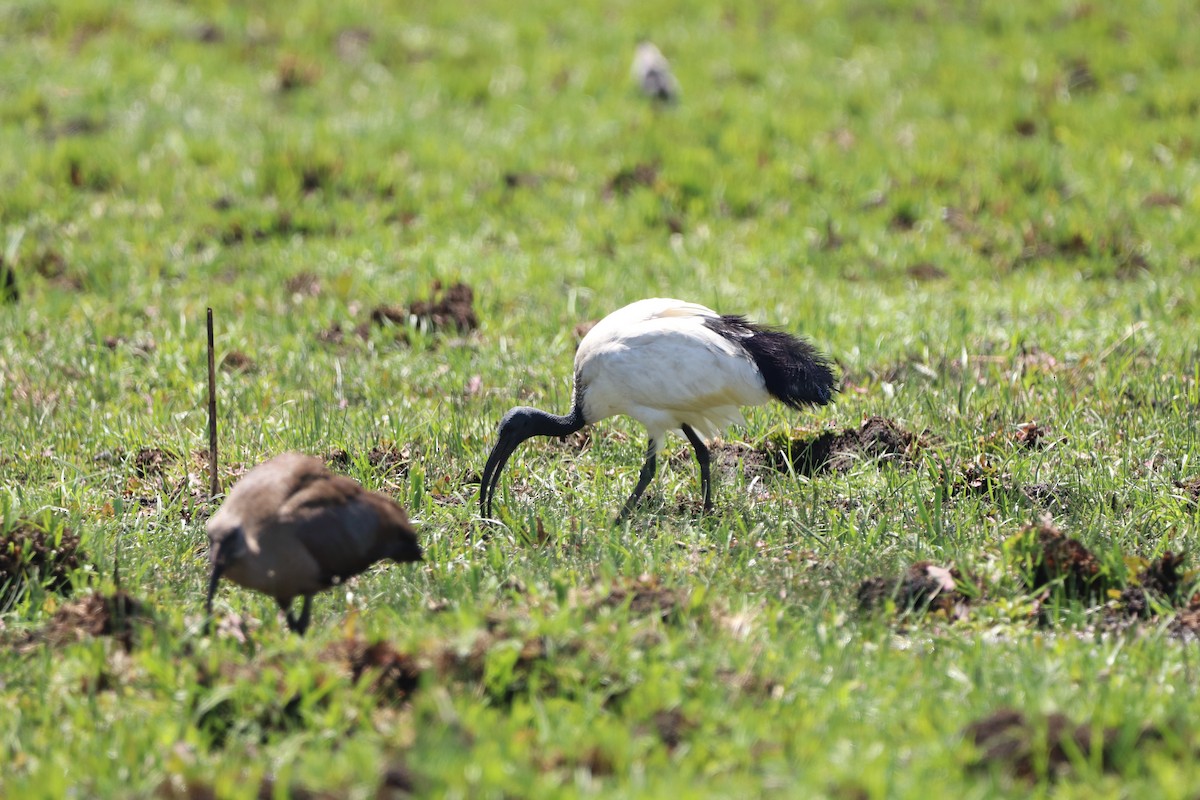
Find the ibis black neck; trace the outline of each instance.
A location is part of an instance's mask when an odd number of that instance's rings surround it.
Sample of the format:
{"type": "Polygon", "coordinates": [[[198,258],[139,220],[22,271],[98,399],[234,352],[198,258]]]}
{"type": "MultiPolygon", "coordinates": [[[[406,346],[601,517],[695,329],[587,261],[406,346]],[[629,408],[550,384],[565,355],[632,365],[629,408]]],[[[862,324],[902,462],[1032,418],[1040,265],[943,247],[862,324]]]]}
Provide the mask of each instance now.
{"type": "Polygon", "coordinates": [[[499,438],[490,455],[481,476],[480,497],[481,516],[491,517],[491,502],[502,471],[508,459],[521,443],[534,436],[565,436],[580,430],[586,425],[582,405],[577,396],[570,413],[566,415],[557,415],[529,407],[512,409],[505,417],[501,424],[499,438]]]}

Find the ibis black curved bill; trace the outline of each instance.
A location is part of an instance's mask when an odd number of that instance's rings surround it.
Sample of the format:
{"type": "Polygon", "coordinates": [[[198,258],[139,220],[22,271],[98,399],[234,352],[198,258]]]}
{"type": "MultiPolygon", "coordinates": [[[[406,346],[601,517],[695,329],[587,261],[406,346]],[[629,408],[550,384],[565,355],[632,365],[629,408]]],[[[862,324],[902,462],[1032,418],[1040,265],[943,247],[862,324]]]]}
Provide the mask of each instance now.
{"type": "Polygon", "coordinates": [[[214,598],[223,570],[223,565],[219,563],[214,563],[212,569],[209,581],[205,609],[206,613],[205,626],[206,634],[211,624],[214,598]]]}
{"type": "Polygon", "coordinates": [[[482,475],[480,489],[480,514],[485,518],[492,518],[492,503],[500,478],[503,469],[512,454],[523,440],[502,436],[490,454],[482,475]]]}

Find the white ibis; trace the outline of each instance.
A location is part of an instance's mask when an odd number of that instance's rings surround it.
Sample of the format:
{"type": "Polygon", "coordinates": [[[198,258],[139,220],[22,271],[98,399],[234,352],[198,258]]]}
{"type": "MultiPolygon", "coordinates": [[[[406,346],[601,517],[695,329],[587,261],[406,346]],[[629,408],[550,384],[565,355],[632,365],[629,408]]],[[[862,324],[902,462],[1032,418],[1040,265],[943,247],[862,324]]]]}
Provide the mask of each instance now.
{"type": "Polygon", "coordinates": [[[657,298],[634,302],[606,316],[587,333],[576,352],[572,410],[565,417],[528,407],[514,407],[501,420],[498,440],[488,459],[480,483],[480,510],[488,518],[502,469],[518,445],[534,436],[564,436],[616,414],[628,415],[646,426],[650,438],[639,478],[618,519],[624,518],[633,508],[655,474],[657,456],[668,432],[681,432],[693,446],[699,466],[705,511],[711,510],[709,452],[706,443],[730,423],[745,423],[739,407],[764,404],[772,397],[794,408],[830,403],[836,386],[830,363],[807,342],[788,333],[757,325],[738,315],[720,315],[707,307],[675,299],[657,298]]]}
{"type": "Polygon", "coordinates": [[[643,93],[652,99],[665,103],[671,103],[679,98],[679,85],[670,68],[668,61],[654,44],[648,41],[643,41],[637,46],[631,68],[631,73],[643,93]]]}
{"type": "Polygon", "coordinates": [[[364,570],[385,557],[398,562],[422,561],[421,547],[403,509],[388,496],[368,491],[351,479],[331,473],[318,458],[288,452],[256,466],[239,480],[222,506],[207,524],[212,568],[205,610],[211,620],[213,598],[222,575],[240,585],[273,596],[283,611],[290,629],[302,635],[309,625],[312,595],[364,570]],[[300,618],[293,617],[291,606],[296,596],[304,596],[300,618]]]}

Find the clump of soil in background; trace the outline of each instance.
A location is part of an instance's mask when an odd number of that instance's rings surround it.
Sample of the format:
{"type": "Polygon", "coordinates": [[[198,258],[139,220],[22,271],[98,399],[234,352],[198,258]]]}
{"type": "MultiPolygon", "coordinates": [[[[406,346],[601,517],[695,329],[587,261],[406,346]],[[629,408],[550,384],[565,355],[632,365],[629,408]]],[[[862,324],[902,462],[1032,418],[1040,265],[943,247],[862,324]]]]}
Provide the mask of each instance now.
{"type": "Polygon", "coordinates": [[[917,281],[928,281],[939,280],[947,277],[947,273],[942,269],[930,262],[924,261],[909,266],[906,270],[907,275],[917,281]]]}
{"type": "MultiPolygon", "coordinates": [[[[200,778],[173,776],[165,779],[155,788],[154,797],[160,800],[217,800],[220,796],[213,785],[200,778]]],[[[402,761],[390,765],[382,773],[379,786],[374,796],[378,800],[392,800],[411,796],[416,790],[416,780],[411,770],[402,761]]],[[[276,797],[285,797],[291,800],[338,800],[346,795],[344,791],[316,791],[297,784],[288,785],[285,791],[277,793],[276,781],[268,775],[262,779],[255,795],[256,800],[271,800],[276,797]]]]}
{"type": "Polygon", "coordinates": [[[966,616],[969,599],[957,589],[962,577],[957,569],[938,566],[927,560],[912,564],[901,578],[876,576],[862,582],[856,592],[860,608],[866,612],[884,607],[888,601],[894,602],[897,613],[904,614],[912,612],[923,613],[928,611],[941,612],[951,619],[960,619],[966,616]]]}
{"type": "Polygon", "coordinates": [[[627,195],[639,186],[652,187],[657,180],[659,169],[657,164],[650,162],[641,162],[631,167],[622,169],[617,172],[606,182],[603,193],[604,197],[610,198],[614,195],[627,195]]]}
{"type": "Polygon", "coordinates": [[[828,430],[808,439],[773,439],[760,450],[770,464],[780,471],[788,471],[789,467],[798,474],[811,475],[829,471],[846,472],[857,462],[863,460],[892,461],[911,465],[913,454],[926,444],[925,434],[917,435],[905,429],[890,419],[874,416],[863,421],[858,429],[848,428],[841,431],[828,430]]]}
{"type": "Polygon", "coordinates": [[[159,448],[144,447],[138,450],[134,457],[134,470],[139,477],[146,478],[162,474],[165,466],[175,462],[176,458],[174,454],[159,448]]]}
{"type": "Polygon", "coordinates": [[[1127,614],[1144,618],[1152,616],[1152,600],[1156,599],[1168,605],[1178,604],[1181,585],[1184,577],[1180,570],[1185,558],[1184,554],[1177,554],[1167,551],[1162,557],[1152,562],[1139,572],[1134,585],[1129,586],[1122,590],[1120,598],[1120,606],[1127,614]]]}
{"type": "Polygon", "coordinates": [[[965,495],[974,495],[989,496],[1008,492],[1009,490],[998,467],[983,455],[963,465],[956,473],[948,475],[949,465],[942,465],[940,485],[944,487],[948,496],[965,495]]]}
{"type": "Polygon", "coordinates": [[[1018,445],[1026,449],[1043,449],[1046,445],[1046,439],[1049,430],[1035,421],[1019,424],[1011,439],[1018,445]]]}
{"type": "Polygon", "coordinates": [[[285,284],[285,288],[289,295],[295,297],[316,297],[320,295],[322,288],[319,277],[314,273],[306,271],[302,271],[288,278],[285,284]]]}
{"type": "Polygon", "coordinates": [[[628,603],[631,615],[642,617],[656,616],[664,622],[678,618],[688,603],[687,592],[663,586],[657,577],[648,574],[644,574],[635,579],[624,579],[615,583],[606,595],[595,597],[586,604],[594,609],[605,608],[618,608],[628,603]]]}
{"type": "Polygon", "coordinates": [[[1105,772],[1119,772],[1118,756],[1165,738],[1161,730],[1148,725],[1127,741],[1122,741],[1122,730],[1112,727],[1098,729],[1087,723],[1076,725],[1064,714],[1054,713],[1039,721],[1033,721],[1014,709],[1001,709],[968,725],[962,732],[964,738],[971,740],[980,753],[973,765],[977,768],[1000,767],[1025,780],[1035,780],[1039,775],[1040,765],[1044,765],[1046,775],[1055,778],[1071,771],[1074,759],[1089,763],[1096,748],[1101,748],[1100,761],[1105,772]]]}
{"type": "MultiPolygon", "coordinates": [[[[385,441],[371,448],[367,456],[367,461],[374,468],[385,474],[401,476],[407,475],[414,457],[419,457],[419,451],[415,453],[413,446],[407,444],[399,448],[393,443],[385,441]]],[[[346,470],[356,458],[343,448],[337,448],[327,452],[323,457],[328,466],[346,470]]]]}
{"type": "Polygon", "coordinates": [[[1185,479],[1175,481],[1175,487],[1183,490],[1190,504],[1195,505],[1200,504],[1200,475],[1196,475],[1185,479]]]}
{"type": "Polygon", "coordinates": [[[653,717],[652,722],[659,737],[668,750],[673,752],[697,726],[695,722],[678,709],[660,710],[653,717]]]}
{"type": "Polygon", "coordinates": [[[388,642],[380,641],[370,644],[361,639],[350,639],[333,643],[324,652],[324,659],[345,664],[356,683],[367,673],[373,674],[371,689],[373,693],[397,701],[405,699],[419,687],[422,670],[413,656],[397,651],[388,642]]]}
{"type": "Polygon", "coordinates": [[[28,647],[43,641],[57,647],[91,637],[110,636],[120,642],[126,652],[132,652],[137,626],[152,624],[153,618],[143,603],[122,590],[118,590],[111,595],[92,593],[76,602],[65,604],[57,610],[51,620],[41,631],[30,634],[23,646],[28,647]]]}
{"type": "Polygon", "coordinates": [[[220,369],[227,372],[248,372],[254,369],[255,363],[253,359],[244,352],[237,350],[231,350],[222,357],[220,364],[220,369]]]}
{"type": "Polygon", "coordinates": [[[1109,580],[1096,556],[1076,539],[1068,537],[1055,526],[1049,516],[1044,516],[1035,524],[1026,525],[1005,543],[1005,547],[1014,555],[1017,567],[1022,579],[1031,591],[1040,591],[1058,587],[1068,597],[1089,601],[1097,599],[1109,588],[1109,580]]]}
{"type": "Polygon", "coordinates": [[[30,583],[35,581],[43,585],[49,591],[68,596],[73,588],[71,574],[80,567],[83,555],[79,550],[80,536],[65,528],[60,537],[29,521],[19,521],[12,530],[0,536],[0,608],[21,597],[30,583]]]}
{"type": "Polygon", "coordinates": [[[467,333],[478,328],[478,319],[473,308],[474,291],[467,283],[459,282],[444,290],[440,281],[434,281],[431,298],[424,300],[414,300],[408,307],[380,306],[371,311],[371,322],[377,325],[391,324],[404,326],[413,323],[421,329],[431,332],[441,332],[453,327],[458,333],[467,333]]]}

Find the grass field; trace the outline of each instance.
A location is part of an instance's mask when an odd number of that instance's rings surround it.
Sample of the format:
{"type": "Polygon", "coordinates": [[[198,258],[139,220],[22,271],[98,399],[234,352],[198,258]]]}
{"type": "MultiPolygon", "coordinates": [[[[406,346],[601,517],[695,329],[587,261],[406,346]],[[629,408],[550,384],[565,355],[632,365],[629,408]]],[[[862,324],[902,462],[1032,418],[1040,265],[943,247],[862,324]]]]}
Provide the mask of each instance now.
{"type": "Polygon", "coordinates": [[[457,797],[1195,797],[1200,793],[1197,671],[1200,367],[1200,8],[1189,2],[498,3],[200,2],[11,0],[0,12],[0,248],[0,484],[0,797],[163,797],[457,797]],[[478,518],[478,479],[503,411],[518,403],[567,412],[577,327],[637,298],[677,296],[800,332],[838,363],[845,384],[835,406],[797,413],[777,405],[750,410],[716,455],[716,513],[702,515],[692,451],[677,439],[632,524],[611,524],[642,462],[644,431],[621,418],[567,439],[528,442],[504,473],[494,523],[478,518]],[[310,635],[290,635],[268,599],[224,584],[215,636],[201,635],[208,516],[204,308],[216,314],[222,484],[286,449],[311,453],[411,509],[428,561],[382,567],[318,597],[310,635]],[[640,97],[628,73],[635,43],[647,36],[672,60],[683,97],[665,108],[640,97]],[[474,291],[461,327],[411,310],[461,281],[474,291]]]}

